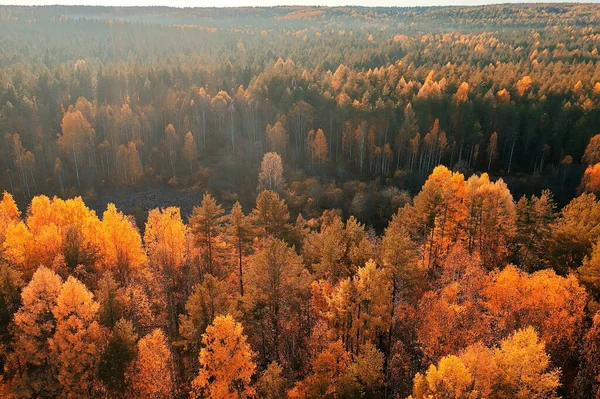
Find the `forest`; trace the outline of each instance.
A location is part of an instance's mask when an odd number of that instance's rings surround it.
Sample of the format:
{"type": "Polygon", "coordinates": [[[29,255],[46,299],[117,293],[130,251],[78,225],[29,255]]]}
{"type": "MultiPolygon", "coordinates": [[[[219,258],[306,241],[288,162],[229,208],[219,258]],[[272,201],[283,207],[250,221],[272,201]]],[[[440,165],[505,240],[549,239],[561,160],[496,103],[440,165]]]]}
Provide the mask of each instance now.
{"type": "Polygon", "coordinates": [[[408,399],[600,398],[600,6],[593,3],[414,8],[328,7],[223,8],[0,6],[0,363],[0,398],[33,398],[212,398],[395,398],[408,399]]]}

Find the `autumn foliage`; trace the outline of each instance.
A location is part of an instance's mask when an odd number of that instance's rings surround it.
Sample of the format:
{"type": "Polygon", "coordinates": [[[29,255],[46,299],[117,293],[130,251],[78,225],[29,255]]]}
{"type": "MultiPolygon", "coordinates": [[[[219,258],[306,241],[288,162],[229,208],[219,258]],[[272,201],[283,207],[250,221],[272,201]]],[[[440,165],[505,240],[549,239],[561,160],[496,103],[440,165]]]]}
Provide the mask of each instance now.
{"type": "Polygon", "coordinates": [[[254,209],[246,213],[238,201],[226,207],[205,193],[186,224],[178,207],[150,210],[141,235],[134,219],[109,204],[101,219],[79,199],[35,197],[23,216],[10,195],[5,193],[0,208],[2,246],[0,276],[2,390],[18,397],[177,398],[181,397],[224,398],[279,397],[308,398],[400,397],[555,398],[566,387],[584,396],[598,389],[596,359],[598,339],[599,278],[600,203],[593,194],[582,194],[558,212],[549,192],[515,201],[504,182],[485,174],[465,176],[438,165],[415,198],[399,207],[381,236],[355,218],[331,209],[306,220],[301,214],[291,223],[287,189],[259,192],[254,209]]]}
{"type": "Polygon", "coordinates": [[[600,8],[594,4],[571,4],[510,4],[464,7],[275,7],[227,8],[0,6],[0,329],[0,398],[138,399],[231,398],[421,399],[600,398],[600,8]]]}
{"type": "Polygon", "coordinates": [[[212,325],[208,326],[202,338],[203,347],[200,352],[199,357],[201,368],[198,376],[194,379],[192,384],[195,389],[202,393],[201,397],[216,399],[226,398],[234,396],[238,398],[246,398],[254,396],[254,390],[250,385],[251,378],[254,373],[256,366],[252,360],[252,353],[244,335],[242,326],[233,320],[231,315],[216,317],[212,325]]]}

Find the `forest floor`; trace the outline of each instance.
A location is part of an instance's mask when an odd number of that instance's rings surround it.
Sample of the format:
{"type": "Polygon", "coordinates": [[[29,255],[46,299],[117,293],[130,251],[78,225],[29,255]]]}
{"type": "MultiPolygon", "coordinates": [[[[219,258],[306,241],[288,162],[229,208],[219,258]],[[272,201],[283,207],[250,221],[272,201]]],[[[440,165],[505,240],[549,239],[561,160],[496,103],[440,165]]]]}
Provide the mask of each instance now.
{"type": "Polygon", "coordinates": [[[104,191],[94,199],[87,201],[91,209],[95,210],[100,217],[109,203],[113,203],[120,210],[128,214],[133,214],[138,217],[137,213],[142,211],[145,215],[150,210],[155,208],[180,207],[183,219],[187,218],[191,213],[194,206],[200,204],[202,196],[200,192],[169,187],[165,185],[155,185],[151,186],[146,186],[139,190],[133,190],[130,188],[115,188],[104,191]]]}

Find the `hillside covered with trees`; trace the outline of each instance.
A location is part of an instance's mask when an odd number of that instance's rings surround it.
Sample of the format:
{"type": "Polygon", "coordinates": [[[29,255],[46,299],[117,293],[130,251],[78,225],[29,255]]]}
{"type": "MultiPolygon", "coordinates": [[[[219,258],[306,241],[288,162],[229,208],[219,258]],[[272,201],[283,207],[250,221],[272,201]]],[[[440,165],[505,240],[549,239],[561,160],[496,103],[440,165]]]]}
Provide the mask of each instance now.
{"type": "Polygon", "coordinates": [[[555,4],[427,8],[295,7],[210,9],[0,6],[0,224],[0,398],[409,398],[413,399],[506,398],[600,398],[600,8],[597,4],[555,4]]]}

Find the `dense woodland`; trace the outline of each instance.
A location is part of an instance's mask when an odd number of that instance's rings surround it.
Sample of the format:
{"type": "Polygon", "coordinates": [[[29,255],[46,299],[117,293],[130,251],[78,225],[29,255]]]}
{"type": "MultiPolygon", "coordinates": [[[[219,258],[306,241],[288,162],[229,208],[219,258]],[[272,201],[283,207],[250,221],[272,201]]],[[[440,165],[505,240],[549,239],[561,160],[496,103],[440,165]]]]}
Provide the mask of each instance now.
{"type": "Polygon", "coordinates": [[[0,210],[0,398],[409,398],[413,399],[506,398],[600,398],[600,14],[600,6],[559,4],[432,8],[299,7],[210,9],[0,6],[0,190],[4,190],[0,210]],[[136,198],[121,206],[119,197],[136,198]]]}

